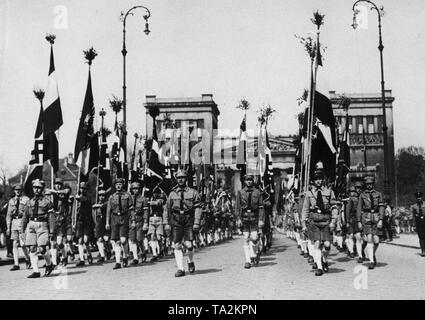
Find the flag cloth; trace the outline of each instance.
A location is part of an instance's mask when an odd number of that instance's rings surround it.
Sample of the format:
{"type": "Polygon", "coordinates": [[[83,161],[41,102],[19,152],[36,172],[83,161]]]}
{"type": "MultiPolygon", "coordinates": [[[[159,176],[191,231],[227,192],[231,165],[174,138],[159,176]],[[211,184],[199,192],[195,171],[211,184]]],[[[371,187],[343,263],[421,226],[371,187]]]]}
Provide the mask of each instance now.
{"type": "Polygon", "coordinates": [[[42,179],[43,171],[44,156],[44,152],[43,147],[44,147],[43,138],[43,109],[41,105],[38,119],[34,137],[34,147],[31,153],[31,157],[28,168],[24,184],[24,190],[25,194],[29,197],[33,197],[32,181],[36,179],[42,179]]]}
{"type": "Polygon", "coordinates": [[[99,136],[95,135],[93,125],[95,110],[93,101],[93,97],[91,81],[91,71],[89,70],[87,86],[78,129],[74,152],[74,160],[77,164],[80,158],[80,170],[83,175],[87,175],[93,167],[97,167],[97,161],[90,163],[90,157],[96,157],[96,151],[99,152],[99,147],[97,141],[99,136]],[[93,146],[97,146],[97,150],[91,150],[93,146]]]}
{"type": "Polygon", "coordinates": [[[99,161],[100,165],[100,170],[99,177],[100,181],[99,185],[103,185],[102,186],[104,190],[108,190],[112,185],[111,171],[110,160],[106,136],[103,132],[102,136],[102,140],[100,146],[100,157],[99,161]]]}
{"type": "MultiPolygon", "coordinates": [[[[324,80],[318,81],[319,77],[316,73],[316,87],[314,99],[313,126],[311,152],[311,168],[314,168],[318,161],[323,161],[324,171],[330,181],[335,181],[336,161],[336,133],[335,118],[333,112],[331,100],[330,100],[328,91],[324,89],[324,80]]],[[[320,51],[320,46],[318,46],[317,57],[316,62],[317,66],[323,66],[320,51]]],[[[312,174],[313,170],[309,173],[312,174]]]]}
{"type": "Polygon", "coordinates": [[[151,191],[161,183],[165,174],[165,168],[163,164],[159,160],[159,148],[155,118],[153,118],[153,129],[152,136],[149,140],[147,144],[147,163],[145,175],[145,186],[151,191]]]}
{"type": "Polygon", "coordinates": [[[48,81],[43,103],[46,106],[43,111],[43,122],[44,144],[45,160],[49,160],[54,172],[57,172],[59,167],[59,149],[57,137],[55,132],[61,127],[63,123],[61,107],[54,63],[53,46],[51,46],[50,57],[50,64],[48,77],[48,81]]]}
{"type": "Polygon", "coordinates": [[[239,142],[237,150],[237,162],[236,167],[241,170],[240,171],[240,179],[243,183],[243,179],[246,173],[247,167],[247,142],[246,121],[246,115],[245,115],[240,125],[240,133],[239,142]]]}
{"type": "Polygon", "coordinates": [[[46,107],[44,110],[44,134],[54,132],[62,126],[63,122],[61,107],[56,76],[55,68],[54,63],[53,46],[51,46],[50,59],[50,64],[48,78],[48,82],[45,94],[44,100],[44,104],[46,107]]]}

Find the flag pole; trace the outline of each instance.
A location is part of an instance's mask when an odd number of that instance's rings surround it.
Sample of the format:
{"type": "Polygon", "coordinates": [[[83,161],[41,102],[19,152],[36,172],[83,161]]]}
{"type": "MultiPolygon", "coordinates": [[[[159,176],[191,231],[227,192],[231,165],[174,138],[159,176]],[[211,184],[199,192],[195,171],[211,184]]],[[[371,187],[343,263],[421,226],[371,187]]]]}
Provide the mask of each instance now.
{"type": "Polygon", "coordinates": [[[314,71],[311,92],[310,103],[311,101],[310,108],[310,112],[308,138],[308,153],[307,157],[308,157],[306,174],[305,181],[305,191],[307,191],[308,186],[310,177],[311,167],[311,157],[312,139],[312,135],[314,112],[315,97],[317,76],[318,62],[320,43],[319,39],[320,33],[320,26],[323,22],[324,15],[321,15],[318,11],[314,13],[314,19],[311,21],[317,26],[317,30],[316,51],[315,58],[316,62],[314,66],[314,71]]]}
{"type": "Polygon", "coordinates": [[[103,142],[104,122],[104,116],[106,115],[106,111],[102,108],[99,114],[101,118],[101,123],[100,132],[99,139],[100,137],[99,150],[99,154],[97,166],[97,172],[96,191],[96,203],[98,203],[98,191],[99,187],[100,171],[100,163],[102,147],[103,142]]]}

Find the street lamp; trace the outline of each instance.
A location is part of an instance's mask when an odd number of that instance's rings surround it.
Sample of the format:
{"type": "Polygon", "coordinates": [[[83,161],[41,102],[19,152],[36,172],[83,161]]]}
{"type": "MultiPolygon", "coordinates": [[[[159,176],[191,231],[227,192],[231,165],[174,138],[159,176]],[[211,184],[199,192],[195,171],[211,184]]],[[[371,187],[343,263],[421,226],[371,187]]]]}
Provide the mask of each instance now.
{"type": "Polygon", "coordinates": [[[382,43],[381,22],[381,18],[383,14],[383,7],[379,8],[371,1],[367,0],[359,0],[354,3],[352,9],[354,13],[353,18],[353,22],[352,26],[355,30],[358,26],[356,19],[356,17],[359,12],[356,8],[356,5],[360,2],[367,2],[372,6],[371,10],[375,10],[378,15],[379,44],[378,48],[380,53],[381,80],[381,96],[382,102],[383,124],[383,132],[384,154],[384,193],[385,197],[389,200],[391,199],[391,193],[388,175],[388,160],[389,162],[388,153],[388,136],[387,132],[388,128],[386,122],[385,92],[384,70],[383,67],[383,51],[384,47],[382,43]]]}
{"type": "MultiPolygon", "coordinates": [[[[127,134],[126,109],[126,56],[127,52],[126,47],[126,20],[128,16],[134,14],[132,11],[138,8],[143,8],[146,12],[143,17],[145,21],[145,27],[144,32],[147,36],[150,33],[148,21],[151,15],[149,9],[143,6],[134,6],[125,13],[121,11],[121,16],[123,24],[123,44],[121,53],[123,57],[123,130],[125,145],[125,151],[127,146],[126,142],[127,134]]],[[[124,161],[127,162],[127,151],[124,154],[124,161]]]]}

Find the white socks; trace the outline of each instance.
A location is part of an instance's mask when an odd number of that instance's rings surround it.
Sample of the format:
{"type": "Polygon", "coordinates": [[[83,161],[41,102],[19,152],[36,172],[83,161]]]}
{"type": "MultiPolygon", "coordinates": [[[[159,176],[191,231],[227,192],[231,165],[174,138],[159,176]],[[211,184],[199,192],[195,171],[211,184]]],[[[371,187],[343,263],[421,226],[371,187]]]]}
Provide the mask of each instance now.
{"type": "Polygon", "coordinates": [[[189,251],[188,249],[187,254],[187,259],[189,263],[193,262],[194,252],[194,247],[193,249],[189,251]]]}
{"type": "Polygon", "coordinates": [[[243,246],[246,262],[250,263],[251,261],[251,252],[250,247],[249,245],[245,245],[243,246]]]}
{"type": "Polygon", "coordinates": [[[14,265],[18,266],[19,264],[19,248],[14,246],[13,247],[13,251],[14,265]]]}
{"type": "Polygon", "coordinates": [[[54,248],[50,249],[50,252],[52,260],[53,265],[55,265],[56,267],[57,263],[57,250],[56,248],[52,249],[54,248]]]}
{"type": "Polygon", "coordinates": [[[138,260],[138,255],[137,244],[135,243],[129,242],[129,248],[133,255],[133,259],[136,260],[138,260]]]}
{"type": "Polygon", "coordinates": [[[79,256],[80,261],[84,261],[84,248],[82,244],[78,244],[78,248],[79,256]]]}
{"type": "Polygon", "coordinates": [[[121,244],[114,243],[116,244],[114,244],[114,248],[116,263],[120,263],[121,259],[121,244]]]}
{"type": "Polygon", "coordinates": [[[295,239],[297,243],[297,245],[301,245],[300,234],[298,232],[294,232],[295,236],[295,239]]]}
{"type": "Polygon", "coordinates": [[[316,256],[315,261],[317,265],[318,269],[323,269],[322,264],[322,253],[321,249],[314,249],[315,255],[316,256]]]}
{"type": "Polygon", "coordinates": [[[347,238],[345,242],[349,252],[352,253],[354,252],[354,246],[353,239],[349,238],[347,238]]]}
{"type": "Polygon", "coordinates": [[[105,256],[105,248],[103,242],[97,242],[98,247],[100,256],[104,258],[105,256]]]}
{"type": "Polygon", "coordinates": [[[174,252],[176,262],[178,269],[184,271],[183,260],[183,253],[181,249],[175,249],[174,252]]]}
{"type": "Polygon", "coordinates": [[[301,240],[300,243],[302,252],[305,253],[307,252],[307,241],[305,241],[301,240]]]}
{"type": "Polygon", "coordinates": [[[39,272],[38,263],[38,257],[37,252],[33,253],[31,251],[30,256],[31,265],[34,273],[35,272],[38,273],[39,272]]]}
{"type": "Polygon", "coordinates": [[[370,262],[374,262],[374,244],[372,243],[368,243],[366,249],[367,249],[368,257],[370,261],[370,262]]]}
{"type": "Polygon", "coordinates": [[[52,262],[51,259],[50,253],[47,249],[45,255],[44,253],[44,258],[46,262],[47,267],[48,266],[51,265],[52,262]]]}
{"type": "Polygon", "coordinates": [[[343,240],[342,236],[336,236],[336,239],[338,247],[341,248],[343,247],[343,240]]]}
{"type": "Polygon", "coordinates": [[[259,245],[251,243],[250,242],[250,247],[251,257],[254,258],[257,256],[257,246],[259,245]]]}
{"type": "Polygon", "coordinates": [[[357,253],[359,257],[363,258],[362,247],[362,240],[356,240],[356,247],[357,253]]]}

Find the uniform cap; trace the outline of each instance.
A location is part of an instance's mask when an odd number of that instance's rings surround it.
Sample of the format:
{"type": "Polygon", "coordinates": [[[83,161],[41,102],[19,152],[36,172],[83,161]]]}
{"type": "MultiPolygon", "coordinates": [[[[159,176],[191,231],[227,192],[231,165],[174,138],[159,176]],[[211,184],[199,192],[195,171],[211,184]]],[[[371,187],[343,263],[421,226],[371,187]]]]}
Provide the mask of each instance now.
{"type": "Polygon", "coordinates": [[[415,197],[418,198],[422,197],[423,195],[423,193],[419,191],[415,192],[415,197]]]}
{"type": "Polygon", "coordinates": [[[32,181],[32,186],[35,187],[39,187],[43,188],[45,185],[44,181],[39,179],[36,179],[32,181]]]}
{"type": "Polygon", "coordinates": [[[63,184],[63,182],[62,178],[57,178],[54,180],[54,184],[63,184]]]}
{"type": "Polygon", "coordinates": [[[135,189],[140,188],[140,183],[138,182],[132,182],[131,185],[131,189],[135,189]]]}
{"type": "Polygon", "coordinates": [[[374,183],[374,179],[375,181],[374,177],[370,176],[366,176],[368,177],[365,177],[365,183],[374,183]]]}
{"type": "Polygon", "coordinates": [[[324,178],[324,174],[322,170],[317,170],[313,173],[312,177],[313,181],[315,179],[322,179],[324,178]]]}
{"type": "Polygon", "coordinates": [[[324,169],[323,162],[320,161],[316,163],[315,168],[317,170],[322,170],[324,169]]]}
{"type": "Polygon", "coordinates": [[[363,186],[362,182],[358,181],[356,183],[355,181],[354,187],[358,187],[362,188],[363,186]]]}
{"type": "Polygon", "coordinates": [[[254,178],[252,174],[247,174],[244,176],[244,180],[249,180],[247,179],[253,180],[253,178],[254,178]]]}
{"type": "Polygon", "coordinates": [[[13,187],[14,190],[22,190],[23,188],[22,184],[15,184],[13,187]]]}
{"type": "Polygon", "coordinates": [[[126,181],[122,178],[117,178],[114,183],[115,184],[119,183],[124,184],[125,182],[126,181]]]}
{"type": "Polygon", "coordinates": [[[80,186],[79,184],[80,188],[88,188],[88,183],[86,182],[80,182],[80,186]]]}
{"type": "Polygon", "coordinates": [[[176,174],[176,178],[183,177],[187,177],[187,174],[185,170],[178,170],[176,174]]]}

